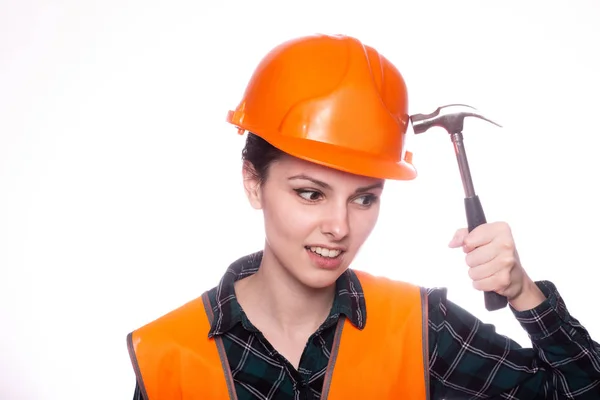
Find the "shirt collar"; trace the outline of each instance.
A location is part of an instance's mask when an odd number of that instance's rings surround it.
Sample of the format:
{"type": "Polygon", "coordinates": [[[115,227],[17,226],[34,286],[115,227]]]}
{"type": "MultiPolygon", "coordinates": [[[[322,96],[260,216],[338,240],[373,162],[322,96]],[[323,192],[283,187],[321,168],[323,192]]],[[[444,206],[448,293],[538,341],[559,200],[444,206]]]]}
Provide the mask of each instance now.
{"type": "MultiPolygon", "coordinates": [[[[261,264],[263,252],[259,251],[236,260],[231,264],[217,286],[213,289],[211,306],[214,316],[209,333],[209,337],[223,334],[232,329],[235,325],[244,321],[246,317],[235,295],[234,284],[237,280],[247,277],[257,272],[261,264]]],[[[340,315],[344,315],[357,329],[363,329],[366,323],[366,307],[363,289],[357,276],[352,270],[348,269],[336,280],[336,292],[333,305],[326,323],[330,324],[339,319],[340,315]]]]}

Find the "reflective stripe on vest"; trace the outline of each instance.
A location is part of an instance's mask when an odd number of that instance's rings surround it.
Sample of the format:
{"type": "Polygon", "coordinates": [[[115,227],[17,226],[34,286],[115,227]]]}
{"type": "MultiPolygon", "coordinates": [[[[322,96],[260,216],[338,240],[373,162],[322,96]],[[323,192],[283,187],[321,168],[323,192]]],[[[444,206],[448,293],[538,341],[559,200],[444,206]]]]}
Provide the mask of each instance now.
{"type": "MultiPolygon", "coordinates": [[[[355,271],[361,283],[365,296],[367,311],[367,322],[363,330],[357,329],[342,316],[337,326],[334,343],[326,373],[321,399],[335,400],[352,398],[363,399],[378,399],[429,400],[428,348],[427,337],[428,328],[427,299],[425,290],[414,285],[373,276],[364,272],[355,271]]],[[[147,400],[237,400],[233,380],[221,337],[209,339],[208,334],[213,316],[207,293],[202,296],[129,334],[127,338],[129,353],[140,389],[147,400]]]]}

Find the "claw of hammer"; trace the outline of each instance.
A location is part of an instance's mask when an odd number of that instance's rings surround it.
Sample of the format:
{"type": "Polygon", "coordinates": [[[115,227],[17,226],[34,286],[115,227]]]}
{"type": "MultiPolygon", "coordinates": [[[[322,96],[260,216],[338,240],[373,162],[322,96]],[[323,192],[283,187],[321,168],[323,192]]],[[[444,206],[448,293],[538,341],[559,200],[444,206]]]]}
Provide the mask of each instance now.
{"type": "Polygon", "coordinates": [[[442,127],[447,130],[450,134],[462,132],[465,117],[475,117],[489,122],[497,126],[502,127],[499,124],[483,116],[473,107],[463,104],[450,104],[439,107],[433,112],[429,114],[415,114],[410,117],[413,127],[414,133],[417,134],[423,133],[434,126],[442,127]]]}

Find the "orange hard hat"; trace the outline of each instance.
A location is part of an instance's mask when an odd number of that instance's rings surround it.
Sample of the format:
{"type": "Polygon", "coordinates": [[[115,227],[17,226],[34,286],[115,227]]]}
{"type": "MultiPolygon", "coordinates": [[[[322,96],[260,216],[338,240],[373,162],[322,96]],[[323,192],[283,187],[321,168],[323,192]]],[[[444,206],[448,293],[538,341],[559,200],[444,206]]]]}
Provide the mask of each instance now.
{"type": "Polygon", "coordinates": [[[411,163],[411,154],[405,150],[405,140],[409,117],[407,110],[407,89],[404,79],[395,66],[374,49],[349,36],[319,34],[293,39],[277,46],[263,58],[251,77],[241,101],[235,110],[228,113],[227,121],[236,126],[240,134],[250,131],[289,155],[325,166],[359,175],[388,179],[409,180],[416,177],[416,172],[411,163]]]}

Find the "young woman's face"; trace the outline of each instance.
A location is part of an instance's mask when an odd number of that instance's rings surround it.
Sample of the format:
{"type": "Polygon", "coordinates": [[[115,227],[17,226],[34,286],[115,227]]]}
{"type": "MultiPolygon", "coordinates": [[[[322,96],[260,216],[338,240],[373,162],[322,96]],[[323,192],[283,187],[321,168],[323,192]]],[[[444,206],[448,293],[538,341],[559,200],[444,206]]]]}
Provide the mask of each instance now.
{"type": "Polygon", "coordinates": [[[265,261],[274,262],[301,283],[312,288],[328,287],[345,271],[374,228],[379,214],[381,196],[384,183],[382,179],[358,176],[325,167],[289,156],[285,156],[270,166],[267,180],[260,186],[246,174],[244,182],[252,207],[263,210],[266,236],[265,261]]]}

